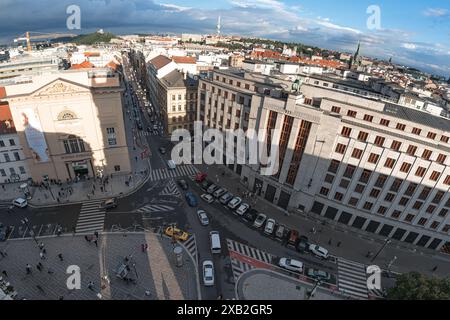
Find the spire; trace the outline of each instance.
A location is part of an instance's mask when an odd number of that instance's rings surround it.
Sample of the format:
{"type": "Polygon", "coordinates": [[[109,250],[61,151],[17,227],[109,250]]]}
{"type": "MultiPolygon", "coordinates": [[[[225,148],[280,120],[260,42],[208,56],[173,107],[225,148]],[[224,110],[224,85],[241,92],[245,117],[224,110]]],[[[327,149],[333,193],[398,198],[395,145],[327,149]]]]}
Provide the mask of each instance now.
{"type": "Polygon", "coordinates": [[[217,36],[220,37],[221,27],[221,16],[219,15],[217,23],[217,36]]]}
{"type": "Polygon", "coordinates": [[[360,51],[360,40],[358,43],[358,46],[354,56],[354,60],[356,61],[358,59],[360,51]]]}

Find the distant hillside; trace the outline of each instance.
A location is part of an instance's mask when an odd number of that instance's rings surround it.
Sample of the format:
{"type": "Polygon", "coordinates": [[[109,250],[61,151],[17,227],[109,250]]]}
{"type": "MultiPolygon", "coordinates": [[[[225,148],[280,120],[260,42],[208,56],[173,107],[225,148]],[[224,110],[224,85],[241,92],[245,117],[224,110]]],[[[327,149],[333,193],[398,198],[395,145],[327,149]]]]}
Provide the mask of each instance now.
{"type": "Polygon", "coordinates": [[[95,32],[95,33],[80,35],[75,37],[71,37],[55,39],[51,42],[71,42],[75,43],[79,45],[92,45],[96,43],[109,43],[111,39],[116,38],[117,38],[114,34],[106,32],[105,33],[101,33],[95,32]]]}

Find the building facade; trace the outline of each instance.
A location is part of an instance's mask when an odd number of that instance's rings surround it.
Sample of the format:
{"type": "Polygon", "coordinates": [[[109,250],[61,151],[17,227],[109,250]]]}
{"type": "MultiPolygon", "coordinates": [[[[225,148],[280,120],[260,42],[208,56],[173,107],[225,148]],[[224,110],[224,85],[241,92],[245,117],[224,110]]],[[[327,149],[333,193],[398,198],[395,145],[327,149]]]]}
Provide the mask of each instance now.
{"type": "Polygon", "coordinates": [[[53,179],[62,181],[114,174],[127,174],[131,172],[129,153],[126,139],[122,106],[122,95],[123,89],[119,75],[108,69],[89,69],[91,70],[64,71],[33,77],[29,83],[8,85],[3,90],[4,94],[3,99],[8,101],[19,139],[33,181],[42,181],[53,179]]]}
{"type": "Polygon", "coordinates": [[[243,71],[215,71],[210,78],[200,80],[197,118],[204,122],[206,127],[222,129],[268,129],[267,143],[271,142],[278,146],[280,170],[272,176],[261,175],[261,165],[251,165],[229,164],[230,168],[239,174],[244,184],[267,200],[286,210],[293,212],[298,210],[322,216],[337,224],[341,224],[398,241],[449,253],[450,249],[450,144],[450,125],[446,119],[367,96],[334,88],[332,84],[325,86],[316,80],[305,81],[299,92],[295,92],[283,81],[274,77],[256,77],[243,71]]]}

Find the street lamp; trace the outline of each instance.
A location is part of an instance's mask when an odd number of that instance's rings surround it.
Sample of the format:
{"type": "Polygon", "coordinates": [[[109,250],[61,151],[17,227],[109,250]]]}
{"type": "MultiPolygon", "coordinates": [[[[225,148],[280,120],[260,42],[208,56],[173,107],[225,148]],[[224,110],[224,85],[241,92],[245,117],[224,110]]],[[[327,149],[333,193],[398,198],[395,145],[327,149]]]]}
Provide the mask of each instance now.
{"type": "Polygon", "coordinates": [[[387,267],[388,271],[389,271],[393,263],[396,261],[397,257],[398,256],[394,256],[392,260],[390,262],[387,267]]]}
{"type": "Polygon", "coordinates": [[[22,224],[26,225],[26,227],[30,230],[30,234],[38,246],[39,249],[39,243],[36,238],[35,235],[34,230],[31,229],[29,223],[27,222],[29,222],[28,218],[25,218],[21,220],[22,224]]]}
{"type": "Polygon", "coordinates": [[[371,260],[372,263],[384,249],[391,241],[389,238],[386,238],[383,245],[380,249],[371,260]]]}

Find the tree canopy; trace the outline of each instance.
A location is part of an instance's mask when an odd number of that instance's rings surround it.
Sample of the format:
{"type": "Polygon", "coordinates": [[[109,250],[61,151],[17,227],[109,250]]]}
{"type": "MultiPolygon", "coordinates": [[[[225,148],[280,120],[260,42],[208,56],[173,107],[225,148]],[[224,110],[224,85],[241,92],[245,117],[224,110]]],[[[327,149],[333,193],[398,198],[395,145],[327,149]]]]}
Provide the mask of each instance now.
{"type": "Polygon", "coordinates": [[[393,300],[450,300],[450,278],[442,279],[434,277],[428,277],[417,272],[411,272],[399,276],[396,281],[396,286],[387,290],[387,298],[393,300]]]}

